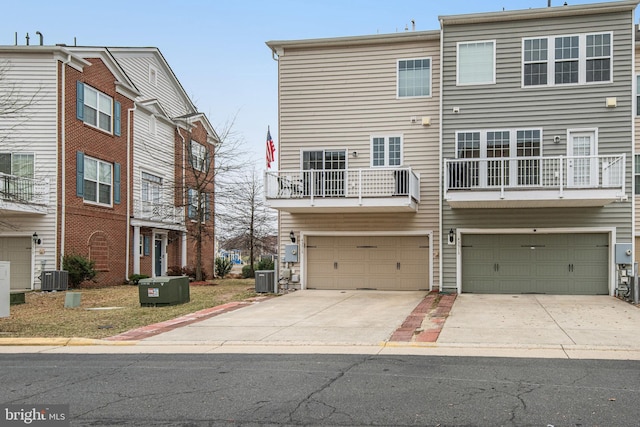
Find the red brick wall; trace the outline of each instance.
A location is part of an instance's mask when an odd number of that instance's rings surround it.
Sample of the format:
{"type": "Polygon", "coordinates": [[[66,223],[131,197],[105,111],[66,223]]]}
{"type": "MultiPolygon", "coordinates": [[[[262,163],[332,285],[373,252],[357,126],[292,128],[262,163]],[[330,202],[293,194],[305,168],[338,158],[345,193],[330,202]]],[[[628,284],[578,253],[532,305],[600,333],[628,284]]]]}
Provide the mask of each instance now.
{"type": "Polygon", "coordinates": [[[127,200],[129,193],[127,186],[127,139],[128,129],[127,110],[133,107],[133,101],[117,93],[115,83],[116,79],[100,59],[89,59],[92,65],[84,68],[84,72],[80,72],[70,67],[66,66],[65,160],[66,175],[65,179],[66,195],[64,202],[66,206],[65,229],[65,253],[82,255],[95,259],[99,272],[96,281],[104,285],[120,284],[125,281],[126,270],[127,200]],[[76,195],[76,154],[81,150],[85,155],[111,164],[117,163],[121,164],[120,187],[121,197],[119,205],[114,203],[111,207],[91,204],[76,195]],[[120,137],[85,124],[76,118],[76,81],[81,81],[121,103],[121,120],[120,137]]]}
{"type": "MultiPolygon", "coordinates": [[[[182,196],[186,202],[188,188],[195,186],[195,178],[188,161],[189,151],[189,141],[194,140],[207,148],[211,161],[210,171],[205,189],[207,193],[213,194],[214,184],[213,178],[214,152],[213,146],[207,142],[208,133],[201,122],[196,122],[194,127],[189,132],[183,129],[178,129],[176,136],[176,176],[182,176],[184,166],[185,183],[183,188],[179,188],[176,192],[177,205],[181,204],[182,196]],[[183,166],[183,151],[186,151],[185,161],[183,166]]],[[[208,277],[213,277],[215,253],[214,236],[214,201],[211,195],[209,203],[211,213],[210,218],[202,226],[202,266],[208,277]]],[[[197,257],[197,223],[186,216],[187,228],[187,267],[195,268],[197,257]]],[[[187,211],[185,208],[185,216],[187,211]]]]}

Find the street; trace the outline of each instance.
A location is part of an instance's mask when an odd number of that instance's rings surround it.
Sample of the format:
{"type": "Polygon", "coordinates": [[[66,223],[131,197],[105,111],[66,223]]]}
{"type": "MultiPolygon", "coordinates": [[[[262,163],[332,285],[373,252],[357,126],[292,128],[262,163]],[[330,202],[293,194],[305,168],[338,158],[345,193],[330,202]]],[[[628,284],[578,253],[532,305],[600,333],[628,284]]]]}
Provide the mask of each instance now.
{"type": "Polygon", "coordinates": [[[218,354],[182,355],[178,354],[98,355],[74,354],[1,354],[0,359],[0,397],[3,407],[10,404],[41,405],[69,404],[69,417],[73,426],[201,426],[224,425],[367,425],[578,426],[636,426],[640,417],[640,365],[633,361],[449,357],[419,356],[218,354]]]}

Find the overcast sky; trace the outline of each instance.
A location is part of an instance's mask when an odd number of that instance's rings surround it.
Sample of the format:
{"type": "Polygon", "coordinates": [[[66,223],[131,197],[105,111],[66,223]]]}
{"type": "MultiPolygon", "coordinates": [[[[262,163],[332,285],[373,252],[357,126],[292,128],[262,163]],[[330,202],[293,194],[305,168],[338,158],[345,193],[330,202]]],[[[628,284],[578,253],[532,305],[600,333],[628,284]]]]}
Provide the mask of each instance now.
{"type": "MultiPolygon", "coordinates": [[[[38,44],[37,30],[44,34],[44,45],[63,44],[87,46],[151,46],[158,47],[198,109],[207,115],[214,127],[222,126],[236,116],[234,131],[244,140],[247,155],[251,157],[260,172],[265,168],[264,156],[267,126],[271,126],[271,134],[278,145],[277,116],[277,66],[265,42],[271,40],[291,40],[390,33],[404,31],[415,19],[417,31],[439,29],[438,16],[457,14],[547,7],[547,0],[268,0],[184,0],[174,1],[152,0],[113,0],[105,2],[84,2],[68,0],[2,1],[0,45],[13,45],[18,32],[18,44],[24,45],[26,32],[31,36],[31,44],[38,44]]],[[[570,4],[598,3],[604,0],[569,0],[570,4]]],[[[565,0],[552,0],[552,6],[561,6],[565,0]]]]}

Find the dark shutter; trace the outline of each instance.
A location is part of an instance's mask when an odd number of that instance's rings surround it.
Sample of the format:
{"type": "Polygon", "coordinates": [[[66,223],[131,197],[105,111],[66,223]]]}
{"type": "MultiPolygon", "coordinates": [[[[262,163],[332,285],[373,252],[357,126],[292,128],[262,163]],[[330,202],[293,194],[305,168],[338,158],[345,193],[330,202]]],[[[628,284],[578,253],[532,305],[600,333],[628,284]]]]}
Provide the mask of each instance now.
{"type": "Polygon", "coordinates": [[[116,101],[114,101],[114,135],[119,136],[121,135],[121,106],[120,102],[116,101]]]}
{"type": "Polygon", "coordinates": [[[119,204],[121,200],[120,187],[121,180],[120,175],[121,168],[119,163],[115,163],[114,166],[114,179],[113,186],[114,184],[113,192],[114,202],[115,204],[119,204]]]}
{"type": "Polygon", "coordinates": [[[77,81],[77,88],[76,107],[76,111],[77,117],[79,120],[83,120],[84,116],[84,85],[81,81],[77,81]]]}
{"type": "Polygon", "coordinates": [[[84,197],[84,153],[79,150],[76,154],[76,193],[78,197],[84,197]]]}

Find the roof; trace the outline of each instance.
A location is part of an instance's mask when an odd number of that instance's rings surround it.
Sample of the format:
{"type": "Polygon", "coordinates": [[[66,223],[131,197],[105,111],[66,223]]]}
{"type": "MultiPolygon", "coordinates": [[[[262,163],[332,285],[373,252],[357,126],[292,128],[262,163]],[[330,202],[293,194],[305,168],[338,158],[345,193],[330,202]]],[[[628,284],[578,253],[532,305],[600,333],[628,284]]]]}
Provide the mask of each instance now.
{"type": "Polygon", "coordinates": [[[575,16],[619,12],[633,11],[639,4],[640,0],[623,0],[619,1],[579,5],[571,5],[510,11],[455,15],[439,16],[441,25],[471,24],[480,23],[487,23],[503,21],[510,21],[551,18],[563,16],[575,16]]]}

